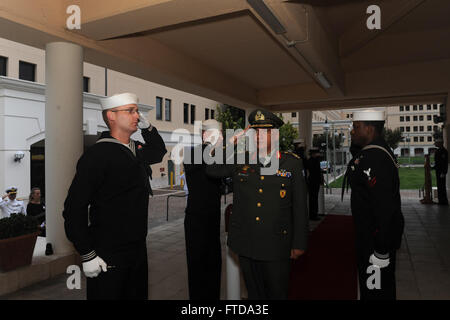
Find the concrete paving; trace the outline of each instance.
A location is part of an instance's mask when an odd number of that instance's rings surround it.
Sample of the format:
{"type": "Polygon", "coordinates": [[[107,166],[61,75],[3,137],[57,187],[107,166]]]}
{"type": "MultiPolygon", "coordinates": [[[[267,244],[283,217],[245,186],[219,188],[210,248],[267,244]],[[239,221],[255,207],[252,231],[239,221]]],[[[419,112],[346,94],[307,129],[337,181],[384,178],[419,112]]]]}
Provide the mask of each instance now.
{"type": "MultiPolygon", "coordinates": [[[[400,300],[411,299],[418,300],[441,299],[450,299],[450,208],[434,205],[421,205],[417,196],[417,191],[402,192],[402,207],[406,222],[404,240],[397,256],[397,295],[400,300]]],[[[147,239],[149,262],[149,299],[162,300],[181,300],[188,299],[187,276],[183,223],[185,198],[174,198],[170,200],[169,213],[169,221],[166,223],[166,197],[163,192],[159,192],[150,202],[149,234],[147,239]]],[[[68,290],[66,282],[69,275],[64,274],[55,278],[41,282],[4,296],[0,296],[1,299],[19,300],[23,299],[40,300],[60,300],[71,299],[80,300],[85,299],[85,279],[82,278],[81,289],[68,290]]],[[[325,214],[333,214],[350,215],[349,194],[345,195],[343,203],[340,198],[340,190],[335,189],[332,194],[326,194],[325,214]]],[[[225,260],[225,243],[226,235],[222,226],[221,236],[223,252],[222,299],[226,299],[225,260]]],[[[321,221],[311,223],[310,228],[312,231],[321,221]]],[[[242,297],[246,295],[245,288],[242,284],[242,297]]],[[[231,202],[232,197],[228,196],[227,203],[231,202]]]]}

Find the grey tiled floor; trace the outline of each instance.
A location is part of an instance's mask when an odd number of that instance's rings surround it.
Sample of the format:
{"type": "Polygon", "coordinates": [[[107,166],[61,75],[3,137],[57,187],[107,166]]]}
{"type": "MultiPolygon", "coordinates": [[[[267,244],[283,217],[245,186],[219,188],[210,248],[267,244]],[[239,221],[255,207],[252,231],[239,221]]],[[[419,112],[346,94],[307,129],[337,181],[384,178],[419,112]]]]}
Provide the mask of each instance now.
{"type": "MultiPolygon", "coordinates": [[[[433,205],[421,205],[418,199],[402,197],[402,207],[406,222],[404,240],[398,253],[397,262],[397,299],[450,299],[450,208],[433,205]]],[[[149,229],[148,241],[149,267],[149,299],[188,299],[187,277],[183,223],[180,212],[176,219],[149,229]]],[[[67,274],[23,289],[11,294],[0,297],[0,299],[85,299],[85,278],[82,282],[81,290],[68,290],[66,286],[67,274]]],[[[340,199],[340,192],[335,191],[330,195],[326,195],[326,201],[325,210],[327,214],[350,214],[349,201],[349,196],[345,195],[343,203],[340,199]]],[[[225,234],[222,226],[223,270],[225,267],[225,234]]],[[[226,299],[226,280],[223,271],[222,282],[222,299],[226,299]]],[[[311,223],[310,229],[314,229],[321,221],[311,223]]]]}

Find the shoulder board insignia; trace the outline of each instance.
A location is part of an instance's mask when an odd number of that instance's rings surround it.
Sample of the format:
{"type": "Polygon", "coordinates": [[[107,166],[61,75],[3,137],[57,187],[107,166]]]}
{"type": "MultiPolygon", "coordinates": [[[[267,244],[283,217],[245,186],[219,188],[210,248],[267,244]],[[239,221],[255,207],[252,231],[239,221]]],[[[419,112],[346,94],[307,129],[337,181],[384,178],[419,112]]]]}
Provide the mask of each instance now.
{"type": "Polygon", "coordinates": [[[296,159],[300,159],[300,157],[296,154],[291,152],[285,151],[282,153],[287,154],[288,154],[296,158],[296,159]]]}

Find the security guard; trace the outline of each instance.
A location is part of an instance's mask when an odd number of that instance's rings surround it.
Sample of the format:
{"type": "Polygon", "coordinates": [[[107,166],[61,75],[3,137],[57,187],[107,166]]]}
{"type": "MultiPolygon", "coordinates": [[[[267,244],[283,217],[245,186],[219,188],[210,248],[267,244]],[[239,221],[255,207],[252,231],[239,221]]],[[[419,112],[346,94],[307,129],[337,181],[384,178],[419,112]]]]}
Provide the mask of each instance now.
{"type": "Polygon", "coordinates": [[[435,164],[434,168],[436,172],[436,177],[438,192],[438,205],[448,205],[447,191],[446,182],[446,175],[448,171],[448,152],[443,146],[443,140],[440,138],[435,141],[435,144],[438,148],[435,153],[435,164]]]}
{"type": "Polygon", "coordinates": [[[257,148],[260,161],[251,161],[255,157],[247,151],[245,163],[238,163],[231,165],[225,165],[214,164],[207,166],[207,173],[213,176],[233,176],[233,211],[230,218],[228,237],[228,245],[239,257],[241,269],[243,273],[248,292],[248,298],[252,300],[259,299],[287,299],[290,267],[290,258],[295,259],[304,253],[307,244],[308,228],[308,217],[306,203],[306,185],[302,172],[303,166],[299,157],[291,153],[272,150],[269,136],[276,135],[283,121],[268,111],[259,109],[252,112],[248,118],[250,125],[246,130],[251,128],[256,129],[256,136],[258,140],[257,148]],[[267,168],[278,161],[278,167],[274,168],[275,173],[270,175],[264,173],[267,168]],[[261,159],[266,147],[270,156],[261,159]],[[261,135],[267,134],[267,146],[261,135]]]}
{"type": "Polygon", "coordinates": [[[390,300],[396,300],[395,271],[396,251],[400,246],[404,225],[404,219],[401,210],[401,203],[399,185],[398,165],[392,151],[381,136],[384,124],[384,111],[369,110],[354,112],[353,117],[353,128],[351,132],[352,142],[361,149],[356,155],[350,168],[348,176],[351,189],[351,207],[355,227],[356,239],[355,238],[361,300],[371,300],[375,299],[390,300]]]}
{"type": "Polygon", "coordinates": [[[6,190],[6,194],[0,199],[0,209],[1,207],[3,213],[2,214],[1,218],[5,218],[10,216],[10,215],[14,213],[18,214],[22,214],[26,215],[26,210],[23,201],[17,200],[16,201],[17,190],[19,190],[15,187],[11,187],[6,190]]]}

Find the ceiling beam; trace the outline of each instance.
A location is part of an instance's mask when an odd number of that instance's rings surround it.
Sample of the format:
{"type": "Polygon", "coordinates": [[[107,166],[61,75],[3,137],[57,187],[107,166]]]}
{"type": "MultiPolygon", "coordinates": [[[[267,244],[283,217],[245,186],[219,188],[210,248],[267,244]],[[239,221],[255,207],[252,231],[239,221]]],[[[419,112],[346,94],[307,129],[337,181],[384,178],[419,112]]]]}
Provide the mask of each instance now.
{"type": "Polygon", "coordinates": [[[240,0],[174,0],[170,1],[157,1],[157,3],[151,2],[148,5],[137,8],[130,7],[128,11],[124,9],[120,12],[113,12],[108,16],[104,16],[84,22],[81,27],[80,33],[94,40],[104,40],[158,29],[182,27],[185,24],[212,18],[218,16],[229,14],[245,10],[248,8],[246,1],[240,0]]]}
{"type": "Polygon", "coordinates": [[[381,10],[381,29],[369,30],[366,25],[369,15],[365,12],[361,12],[361,18],[339,38],[339,54],[341,57],[345,57],[365,46],[369,42],[387,30],[393,25],[426,1],[427,0],[397,0],[395,1],[384,1],[378,4],[381,10]]]}
{"type": "Polygon", "coordinates": [[[319,85],[314,82],[302,84],[291,86],[287,86],[275,88],[271,88],[259,90],[257,94],[259,104],[263,106],[268,106],[282,104],[289,104],[298,102],[303,101],[309,101],[319,99],[328,99],[329,97],[328,93],[319,85]]]}
{"type": "Polygon", "coordinates": [[[428,94],[405,96],[398,96],[371,98],[360,98],[339,100],[319,101],[278,105],[274,105],[266,108],[274,112],[293,112],[301,110],[337,110],[353,108],[364,108],[386,106],[394,106],[406,104],[418,104],[441,103],[445,103],[448,93],[441,92],[443,93],[428,94]]]}
{"type": "Polygon", "coordinates": [[[402,65],[424,61],[431,61],[450,58],[450,42],[443,39],[450,39],[450,27],[445,28],[420,30],[414,32],[394,33],[386,33],[367,44],[365,47],[342,59],[342,66],[347,73],[365,69],[374,69],[382,66],[386,67],[402,65]]]}

